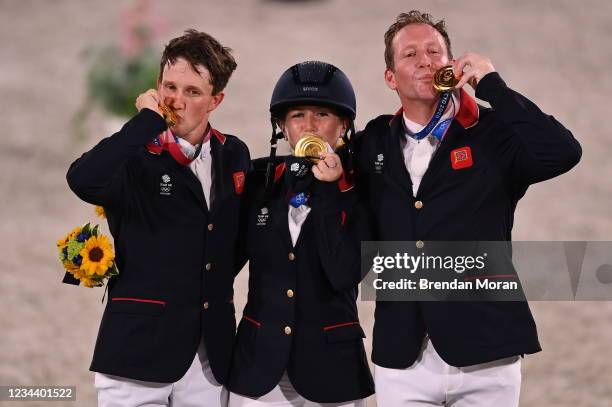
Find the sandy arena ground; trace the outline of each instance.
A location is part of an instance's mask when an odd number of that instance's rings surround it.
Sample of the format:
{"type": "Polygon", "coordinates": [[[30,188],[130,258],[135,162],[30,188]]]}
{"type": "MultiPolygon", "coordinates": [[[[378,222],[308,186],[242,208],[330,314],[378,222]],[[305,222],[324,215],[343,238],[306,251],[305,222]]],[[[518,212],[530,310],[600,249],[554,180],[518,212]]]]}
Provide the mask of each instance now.
{"type": "MultiPolygon", "coordinates": [[[[335,0],[291,1],[253,0],[191,1],[159,2],[156,13],[168,19],[169,30],[160,41],[160,45],[189,27],[207,31],[235,50],[239,66],[227,89],[224,104],[213,116],[214,127],[244,138],[254,157],[265,155],[270,132],[267,109],[272,88],[281,71],[296,62],[309,59],[327,60],[342,68],[351,79],[358,95],[358,128],[375,115],[396,111],[398,99],[383,83],[383,33],[399,12],[419,7],[447,20],[456,56],[471,50],[488,56],[511,87],[524,94],[571,129],[584,148],[582,162],[576,169],[557,179],[532,187],[518,206],[514,231],[514,240],[612,240],[611,204],[612,138],[607,130],[612,90],[611,3],[607,1],[399,1],[335,0]]],[[[108,134],[107,118],[99,112],[90,117],[86,140],[75,140],[70,130],[70,120],[85,98],[83,50],[89,47],[118,41],[118,14],[129,2],[0,0],[0,101],[4,130],[0,142],[0,236],[2,243],[0,293],[0,385],[77,385],[77,401],[70,406],[94,406],[93,375],[88,369],[102,309],[102,290],[60,284],[62,273],[55,254],[55,240],[77,224],[95,220],[91,207],[79,201],[68,189],[64,176],[71,161],[108,134]]],[[[612,302],[532,302],[544,352],[525,358],[523,369],[522,406],[555,407],[612,406],[612,302]]],[[[361,315],[370,347],[373,304],[360,302],[361,315]]],[[[239,311],[244,302],[247,273],[245,269],[235,285],[239,311]]],[[[50,404],[21,402],[11,404],[20,407],[50,404]]]]}

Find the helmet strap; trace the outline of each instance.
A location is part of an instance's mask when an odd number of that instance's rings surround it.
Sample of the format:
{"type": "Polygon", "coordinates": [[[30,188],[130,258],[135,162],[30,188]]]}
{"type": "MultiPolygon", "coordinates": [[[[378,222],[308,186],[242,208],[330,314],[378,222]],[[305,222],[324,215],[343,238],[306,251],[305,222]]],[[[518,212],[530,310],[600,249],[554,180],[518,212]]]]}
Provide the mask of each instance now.
{"type": "Polygon", "coordinates": [[[283,138],[283,132],[277,132],[277,124],[275,118],[271,116],[272,134],[270,141],[270,152],[266,168],[265,183],[265,190],[268,191],[271,181],[273,175],[277,148],[278,142],[279,139],[283,138]]]}
{"type": "Polygon", "coordinates": [[[355,129],[353,120],[349,120],[349,125],[342,138],[346,147],[347,151],[346,160],[348,161],[344,164],[346,173],[350,175],[353,171],[353,144],[355,132],[355,129]]]}

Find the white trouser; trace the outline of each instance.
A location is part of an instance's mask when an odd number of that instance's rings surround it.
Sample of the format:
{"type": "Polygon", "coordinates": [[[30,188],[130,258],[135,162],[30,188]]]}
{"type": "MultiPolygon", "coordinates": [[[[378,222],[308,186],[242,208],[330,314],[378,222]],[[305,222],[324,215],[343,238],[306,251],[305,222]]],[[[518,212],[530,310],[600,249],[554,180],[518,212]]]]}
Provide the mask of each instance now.
{"type": "MultiPolygon", "coordinates": [[[[254,398],[249,397],[230,392],[229,403],[229,407],[248,407],[271,406],[279,407],[283,406],[292,407],[313,407],[317,406],[336,407],[365,407],[365,399],[361,399],[357,400],[340,403],[317,403],[307,400],[298,394],[290,382],[288,375],[285,373],[278,385],[273,388],[270,392],[260,397],[254,398]]],[[[333,382],[328,385],[333,386],[333,382]]]]}
{"type": "Polygon", "coordinates": [[[418,407],[422,406],[483,407],[518,407],[521,381],[521,364],[520,357],[516,356],[486,363],[465,367],[453,367],[444,362],[435,350],[428,337],[424,342],[424,346],[417,361],[407,369],[391,369],[374,365],[377,407],[418,407]]]}
{"type": "Polygon", "coordinates": [[[216,381],[212,373],[203,343],[201,343],[197,353],[189,369],[179,381],[171,384],[141,381],[98,373],[95,374],[95,386],[98,391],[98,407],[142,407],[165,406],[178,407],[227,406],[228,396],[227,390],[216,381]]]}

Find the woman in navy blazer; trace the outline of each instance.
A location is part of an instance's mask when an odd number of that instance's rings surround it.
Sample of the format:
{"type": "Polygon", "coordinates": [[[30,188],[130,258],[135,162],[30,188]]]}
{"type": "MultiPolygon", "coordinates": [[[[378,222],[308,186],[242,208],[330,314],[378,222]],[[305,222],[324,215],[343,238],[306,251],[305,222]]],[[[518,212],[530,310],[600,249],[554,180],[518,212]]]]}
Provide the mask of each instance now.
{"type": "Polygon", "coordinates": [[[357,286],[361,279],[360,262],[360,240],[366,240],[369,229],[364,211],[350,182],[350,142],[355,114],[355,96],[349,80],[338,68],[324,62],[304,62],[291,67],[281,77],[275,87],[270,108],[273,125],[272,152],[269,158],[255,160],[246,188],[248,207],[242,220],[244,240],[242,266],[248,258],[250,265],[248,301],[239,325],[228,387],[230,391],[230,406],[273,405],[317,405],[322,402],[346,405],[365,405],[365,400],[374,390],[363,344],[364,333],[359,323],[356,304],[357,286]],[[292,156],[275,158],[276,139],[285,137],[292,148],[306,134],[316,134],[330,146],[315,162],[292,156]],[[347,144],[333,153],[341,137],[347,144]],[[277,124],[282,132],[275,132],[277,124]]]}

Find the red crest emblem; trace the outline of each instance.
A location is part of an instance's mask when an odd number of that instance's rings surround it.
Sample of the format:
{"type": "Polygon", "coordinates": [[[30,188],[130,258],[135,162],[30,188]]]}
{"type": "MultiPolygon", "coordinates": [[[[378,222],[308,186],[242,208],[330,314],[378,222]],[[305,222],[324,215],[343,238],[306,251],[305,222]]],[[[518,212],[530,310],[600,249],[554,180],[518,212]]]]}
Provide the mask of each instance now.
{"type": "Polygon", "coordinates": [[[245,173],[242,171],[238,171],[233,174],[233,180],[236,193],[236,194],[240,195],[243,193],[245,182],[245,173]]]}
{"type": "Polygon", "coordinates": [[[450,156],[452,168],[456,170],[471,167],[473,164],[473,160],[471,152],[471,148],[469,146],[465,146],[451,151],[450,156]]]}

